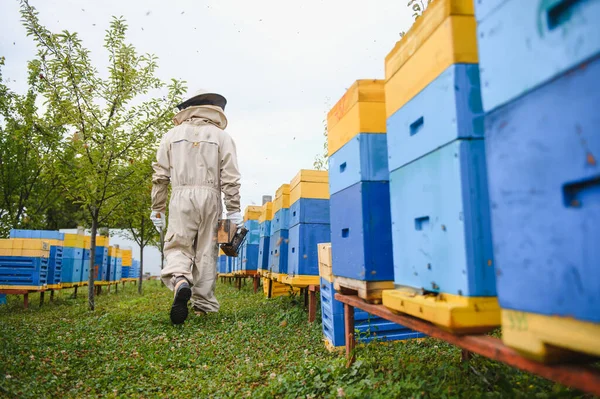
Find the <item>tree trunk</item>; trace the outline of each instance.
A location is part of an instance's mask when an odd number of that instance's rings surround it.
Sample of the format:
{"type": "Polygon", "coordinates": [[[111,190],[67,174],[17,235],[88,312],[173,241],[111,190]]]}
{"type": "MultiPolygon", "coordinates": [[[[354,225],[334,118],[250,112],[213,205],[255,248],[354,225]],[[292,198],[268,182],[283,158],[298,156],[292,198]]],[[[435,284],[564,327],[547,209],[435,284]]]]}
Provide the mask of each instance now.
{"type": "Polygon", "coordinates": [[[90,258],[88,286],[88,294],[89,310],[94,311],[95,307],[94,300],[94,274],[95,270],[94,267],[96,248],[96,240],[98,225],[98,216],[97,211],[92,219],[90,254],[90,258]]]}
{"type": "Polygon", "coordinates": [[[143,272],[144,269],[143,266],[143,248],[144,250],[143,242],[144,232],[145,234],[144,227],[144,222],[145,220],[142,216],[141,227],[141,231],[140,250],[140,269],[138,289],[138,292],[141,296],[142,292],[142,288],[143,272]]]}

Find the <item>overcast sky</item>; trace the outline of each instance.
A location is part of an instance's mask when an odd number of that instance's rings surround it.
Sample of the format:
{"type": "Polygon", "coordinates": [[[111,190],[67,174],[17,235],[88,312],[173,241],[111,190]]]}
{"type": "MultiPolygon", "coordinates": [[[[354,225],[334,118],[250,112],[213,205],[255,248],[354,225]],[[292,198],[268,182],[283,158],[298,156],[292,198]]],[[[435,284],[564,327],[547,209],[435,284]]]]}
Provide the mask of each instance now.
{"type": "MultiPolygon", "coordinates": [[[[242,177],[242,206],[260,204],[263,193],[273,195],[279,185],[289,182],[299,169],[310,169],[323,144],[323,122],[329,109],[356,79],[383,78],[385,57],[400,37],[399,32],[408,30],[412,22],[411,12],[406,5],[406,0],[306,0],[298,1],[274,0],[174,0],[170,1],[96,0],[29,0],[39,10],[41,22],[52,31],[68,30],[78,32],[99,68],[106,63],[107,55],[103,47],[103,38],[112,16],[123,16],[130,27],[126,38],[142,53],[153,53],[159,57],[159,76],[164,80],[175,78],[186,80],[190,89],[203,88],[222,93],[228,100],[226,111],[229,122],[228,131],[236,141],[242,177]]],[[[18,0],[0,0],[0,56],[6,56],[4,77],[15,91],[24,92],[26,88],[26,62],[35,56],[35,48],[20,22],[18,0]]]]}

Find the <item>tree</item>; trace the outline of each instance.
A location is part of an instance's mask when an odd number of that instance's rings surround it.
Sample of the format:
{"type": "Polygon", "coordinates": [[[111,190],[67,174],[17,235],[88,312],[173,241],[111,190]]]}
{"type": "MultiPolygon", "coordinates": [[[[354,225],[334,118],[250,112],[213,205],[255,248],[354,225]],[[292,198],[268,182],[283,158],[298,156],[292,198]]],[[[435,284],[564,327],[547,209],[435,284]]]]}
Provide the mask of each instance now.
{"type": "Polygon", "coordinates": [[[0,146],[0,237],[6,236],[11,228],[48,228],[48,215],[53,207],[62,206],[55,174],[55,158],[53,154],[57,151],[63,131],[62,127],[53,123],[51,115],[45,113],[39,116],[36,104],[39,91],[39,83],[40,63],[35,61],[29,63],[28,90],[24,96],[11,91],[3,82],[1,68],[4,64],[4,58],[0,58],[0,65],[0,146]]]}
{"type": "Polygon", "coordinates": [[[124,199],[123,206],[120,212],[116,214],[115,225],[122,229],[120,235],[137,243],[140,248],[140,274],[138,284],[138,292],[142,295],[143,269],[144,258],[143,253],[144,249],[147,245],[151,245],[160,247],[158,233],[148,216],[151,208],[151,196],[152,186],[149,182],[153,173],[152,164],[153,158],[148,158],[141,161],[132,177],[135,181],[140,182],[129,193],[124,199]]]}
{"type": "MultiPolygon", "coordinates": [[[[98,227],[110,220],[113,213],[123,204],[123,200],[135,186],[136,159],[147,159],[161,135],[168,129],[175,107],[185,89],[183,82],[173,79],[168,86],[155,76],[158,65],[156,56],[147,54],[139,55],[133,46],[125,42],[127,26],[123,18],[114,18],[105,34],[104,46],[108,53],[108,77],[102,78],[90,60],[88,51],[82,44],[77,34],[66,31],[52,33],[39,22],[37,9],[29,5],[28,0],[21,0],[21,13],[24,26],[37,45],[41,71],[40,87],[45,97],[48,111],[56,117],[71,135],[70,139],[65,138],[61,141],[63,154],[73,154],[73,157],[61,157],[59,172],[64,196],[81,205],[91,224],[90,270],[94,270],[93,265],[98,227]],[[142,101],[139,97],[150,97],[154,92],[167,91],[163,96],[142,101]]],[[[94,273],[90,273],[88,297],[90,310],[94,310],[94,273]]]]}
{"type": "Polygon", "coordinates": [[[314,169],[319,170],[328,170],[328,140],[327,121],[325,118],[323,121],[323,131],[324,141],[322,149],[322,152],[316,155],[313,164],[314,169]]]}
{"type": "MultiPolygon", "coordinates": [[[[419,17],[420,17],[428,6],[433,0],[426,0],[426,2],[423,1],[425,0],[409,0],[407,5],[413,12],[412,16],[413,16],[415,22],[419,17]]],[[[405,37],[406,32],[403,31],[399,33],[401,38],[405,37]]]]}

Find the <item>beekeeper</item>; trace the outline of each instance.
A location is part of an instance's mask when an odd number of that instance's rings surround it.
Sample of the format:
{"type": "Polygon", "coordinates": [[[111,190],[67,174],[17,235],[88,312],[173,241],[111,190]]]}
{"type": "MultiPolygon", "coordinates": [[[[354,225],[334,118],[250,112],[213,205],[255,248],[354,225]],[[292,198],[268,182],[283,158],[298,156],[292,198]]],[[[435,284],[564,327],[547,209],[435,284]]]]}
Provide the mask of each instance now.
{"type": "Polygon", "coordinates": [[[199,90],[177,106],[179,110],[173,120],[175,127],[165,134],[161,141],[153,167],[152,210],[150,218],[160,232],[165,228],[165,214],[169,182],[172,186],[169,208],[168,229],[165,236],[164,253],[166,264],[161,275],[163,282],[175,293],[170,313],[171,323],[182,324],[188,316],[188,302],[191,298],[194,311],[198,314],[219,311],[219,304],[214,293],[216,283],[218,247],[216,240],[217,221],[222,213],[221,196],[222,191],[228,219],[239,225],[243,222],[240,210],[240,180],[235,143],[225,129],[227,125],[227,119],[224,113],[226,99],[221,95],[203,90],[199,90]]]}

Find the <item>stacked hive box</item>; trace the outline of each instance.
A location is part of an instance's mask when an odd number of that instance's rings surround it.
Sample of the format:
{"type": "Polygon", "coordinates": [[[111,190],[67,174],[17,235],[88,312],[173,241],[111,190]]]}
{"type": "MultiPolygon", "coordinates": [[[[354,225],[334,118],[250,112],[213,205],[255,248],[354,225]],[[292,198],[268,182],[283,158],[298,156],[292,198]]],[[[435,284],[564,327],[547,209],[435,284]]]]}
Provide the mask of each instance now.
{"type": "Polygon", "coordinates": [[[220,249],[219,248],[218,265],[218,275],[223,276],[227,274],[227,265],[228,259],[224,252],[220,249]]]}
{"type": "Polygon", "coordinates": [[[483,127],[473,0],[440,0],[433,3],[386,58],[386,81],[385,85],[391,208],[395,282],[399,289],[384,292],[383,302],[387,307],[427,320],[457,333],[487,331],[499,325],[500,313],[496,297],[495,274],[493,266],[483,127]]]}
{"type": "Polygon", "coordinates": [[[108,263],[109,237],[101,236],[96,236],[96,243],[94,261],[94,281],[106,282],[107,270],[109,265],[108,263]]]}
{"type": "Polygon", "coordinates": [[[0,239],[0,288],[7,289],[15,288],[22,289],[45,289],[46,287],[49,263],[50,251],[50,246],[49,242],[42,240],[18,239],[0,239]]]}
{"type": "Polygon", "coordinates": [[[81,270],[81,279],[80,285],[88,285],[89,279],[90,262],[91,250],[91,236],[84,236],[84,241],[83,258],[81,270]]]}
{"type": "Polygon", "coordinates": [[[132,264],[130,272],[130,278],[137,280],[140,276],[140,264],[139,260],[133,259],[132,262],[132,264]]]}
{"type": "Polygon", "coordinates": [[[331,202],[331,237],[333,261],[333,271],[336,289],[347,288],[357,291],[359,296],[370,301],[381,301],[381,290],[393,288],[392,246],[387,156],[384,82],[380,80],[358,80],[328,113],[328,133],[329,175],[331,202]]]}
{"type": "Polygon", "coordinates": [[[22,230],[12,229],[10,232],[10,238],[15,238],[31,240],[42,240],[47,242],[51,245],[48,265],[47,284],[47,289],[56,289],[61,288],[62,274],[63,246],[64,234],[57,231],[27,230],[22,230]]]}
{"type": "Polygon", "coordinates": [[[82,272],[82,268],[84,261],[85,239],[85,235],[73,234],[64,234],[63,248],[62,277],[62,286],[67,288],[81,285],[82,272]]]}
{"type": "Polygon", "coordinates": [[[300,170],[290,184],[289,236],[288,253],[288,274],[281,279],[283,283],[298,287],[305,287],[309,285],[319,285],[319,276],[317,243],[330,241],[328,175],[327,171],[307,170],[300,170]]]}
{"type": "Polygon", "coordinates": [[[242,245],[242,262],[241,264],[242,274],[252,276],[257,274],[259,259],[260,231],[259,220],[262,210],[262,206],[248,206],[245,211],[244,222],[244,226],[248,231],[246,236],[242,245]]]}
{"type": "Polygon", "coordinates": [[[561,1],[527,2],[515,0],[478,2],[476,7],[481,71],[483,107],[486,112],[486,145],[498,297],[502,312],[502,337],[506,344],[537,360],[551,362],[571,357],[578,353],[600,356],[600,157],[599,113],[600,95],[600,1],[561,1]]]}
{"type": "Polygon", "coordinates": [[[121,253],[122,255],[122,280],[127,281],[130,279],[131,268],[132,262],[132,250],[130,249],[123,249],[121,253]]]}
{"type": "Polygon", "coordinates": [[[262,276],[268,277],[269,263],[270,238],[271,234],[271,227],[273,216],[273,206],[272,202],[268,202],[262,206],[261,213],[259,219],[259,250],[258,269],[258,273],[262,276]]]}
{"type": "Polygon", "coordinates": [[[112,278],[111,282],[116,282],[116,283],[120,282],[120,281],[122,277],[122,250],[118,247],[117,246],[116,257],[115,271],[112,275],[113,278],[112,278]]]}
{"type": "Polygon", "coordinates": [[[272,279],[278,281],[288,274],[288,260],[289,228],[289,219],[290,189],[289,184],[283,184],[276,192],[275,199],[273,203],[273,219],[271,225],[271,234],[269,248],[270,248],[269,265],[269,271],[272,279]]]}
{"type": "MultiPolygon", "coordinates": [[[[322,325],[326,347],[330,349],[345,346],[345,332],[344,305],[333,297],[335,293],[333,283],[331,248],[331,244],[322,244],[318,244],[321,293],[322,325]]],[[[358,342],[366,343],[375,340],[403,340],[424,337],[421,333],[415,332],[407,328],[355,308],[354,312],[355,324],[355,330],[357,330],[358,342]]]]}

